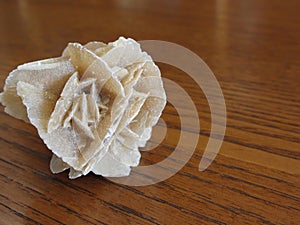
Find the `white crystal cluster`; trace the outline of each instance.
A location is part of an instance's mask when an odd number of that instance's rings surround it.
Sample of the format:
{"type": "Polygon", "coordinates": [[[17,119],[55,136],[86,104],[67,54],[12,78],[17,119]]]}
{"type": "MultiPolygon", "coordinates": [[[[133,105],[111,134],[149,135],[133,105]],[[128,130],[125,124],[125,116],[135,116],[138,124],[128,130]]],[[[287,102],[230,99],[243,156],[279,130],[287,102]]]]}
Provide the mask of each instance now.
{"type": "Polygon", "coordinates": [[[156,124],[166,103],[166,97],[159,69],[148,54],[142,51],[139,44],[135,40],[121,37],[117,41],[107,44],[100,42],[90,42],[83,46],[78,43],[69,43],[61,57],[33,62],[22,65],[10,73],[5,83],[4,92],[0,94],[0,101],[5,107],[5,112],[15,117],[31,123],[37,128],[39,135],[53,154],[50,164],[50,168],[53,173],[58,173],[70,168],[69,177],[74,179],[91,171],[98,175],[109,177],[119,177],[129,175],[132,166],[138,166],[141,156],[138,148],[144,146],[151,136],[152,127],[156,124]]]}

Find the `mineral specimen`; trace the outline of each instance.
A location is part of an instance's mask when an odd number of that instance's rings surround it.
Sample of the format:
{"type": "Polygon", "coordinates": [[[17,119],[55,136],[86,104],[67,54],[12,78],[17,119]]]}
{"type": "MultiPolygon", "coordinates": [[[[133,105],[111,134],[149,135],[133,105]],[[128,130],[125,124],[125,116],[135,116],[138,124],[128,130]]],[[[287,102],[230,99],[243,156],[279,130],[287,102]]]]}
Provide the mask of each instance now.
{"type": "Polygon", "coordinates": [[[90,42],[83,46],[78,43],[69,43],[61,57],[43,60],[24,64],[19,66],[9,74],[4,87],[4,91],[0,94],[0,101],[5,107],[5,112],[17,118],[33,124],[37,129],[39,135],[53,154],[50,164],[50,168],[53,173],[58,173],[70,168],[69,177],[74,178],[87,174],[91,171],[98,175],[109,177],[115,177],[128,176],[132,167],[138,166],[141,155],[138,148],[144,146],[151,136],[152,127],[156,124],[166,103],[166,97],[159,69],[148,54],[142,51],[139,44],[132,39],[127,39],[120,37],[117,41],[106,44],[99,42],[90,42]]]}

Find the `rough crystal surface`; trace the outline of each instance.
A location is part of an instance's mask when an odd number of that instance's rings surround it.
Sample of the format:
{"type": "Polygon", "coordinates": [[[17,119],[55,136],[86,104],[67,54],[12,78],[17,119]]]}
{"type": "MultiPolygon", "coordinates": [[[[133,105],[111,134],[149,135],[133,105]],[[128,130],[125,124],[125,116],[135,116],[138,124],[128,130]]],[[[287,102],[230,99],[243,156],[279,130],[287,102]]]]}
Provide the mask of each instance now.
{"type": "Polygon", "coordinates": [[[76,178],[90,172],[107,177],[119,177],[129,175],[131,167],[139,165],[141,155],[138,148],[144,146],[151,136],[152,127],[156,124],[166,103],[166,97],[159,69],[148,54],[142,51],[139,44],[131,38],[127,39],[120,37],[117,41],[106,44],[99,42],[90,42],[84,46],[78,43],[69,43],[61,57],[33,62],[18,66],[16,70],[11,72],[6,80],[4,90],[0,95],[0,101],[5,107],[5,112],[17,118],[31,123],[37,128],[39,135],[53,154],[50,164],[50,168],[53,173],[59,173],[69,168],[69,178],[76,178]]]}

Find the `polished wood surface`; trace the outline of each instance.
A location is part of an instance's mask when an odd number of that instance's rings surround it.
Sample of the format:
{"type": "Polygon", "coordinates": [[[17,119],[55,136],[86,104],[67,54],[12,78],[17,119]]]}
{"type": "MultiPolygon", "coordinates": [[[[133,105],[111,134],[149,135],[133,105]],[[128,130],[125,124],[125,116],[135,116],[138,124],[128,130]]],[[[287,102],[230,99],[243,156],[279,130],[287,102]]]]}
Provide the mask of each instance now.
{"type": "MultiPolygon", "coordinates": [[[[18,65],[29,61],[58,56],[69,41],[75,41],[83,43],[93,40],[107,42],[115,40],[121,35],[139,40],[163,40],[177,43],[194,51],[209,65],[219,81],[225,96],[228,116],[226,136],[220,151],[212,165],[204,172],[198,172],[198,165],[208,140],[210,128],[210,113],[208,104],[201,90],[187,75],[175,68],[161,64],[162,75],[180,84],[190,95],[196,104],[201,124],[200,139],[194,155],[181,171],[166,181],[146,187],[134,187],[119,185],[97,176],[91,175],[70,181],[65,173],[54,175],[49,171],[50,153],[38,136],[35,128],[4,113],[2,105],[0,109],[0,224],[210,224],[300,224],[300,53],[300,1],[258,0],[212,1],[172,0],[114,0],[110,1],[90,0],[74,1],[0,0],[0,87],[2,91],[7,74],[18,65]]],[[[178,118],[169,104],[162,115],[168,125],[168,132],[163,144],[152,151],[143,153],[142,164],[150,164],[160,161],[171,153],[178,140],[178,118]]]]}

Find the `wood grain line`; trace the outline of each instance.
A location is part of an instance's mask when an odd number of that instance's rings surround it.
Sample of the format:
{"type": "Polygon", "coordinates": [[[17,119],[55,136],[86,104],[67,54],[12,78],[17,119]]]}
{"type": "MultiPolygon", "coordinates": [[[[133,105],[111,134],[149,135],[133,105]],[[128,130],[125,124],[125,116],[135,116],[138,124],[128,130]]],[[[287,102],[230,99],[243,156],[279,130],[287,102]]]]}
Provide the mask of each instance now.
{"type": "Polygon", "coordinates": [[[23,214],[18,212],[4,204],[0,202],[0,205],[5,208],[7,209],[14,214],[19,217],[25,220],[25,221],[32,222],[34,224],[41,225],[43,224],[39,223],[33,219],[28,217],[23,214]]]}

